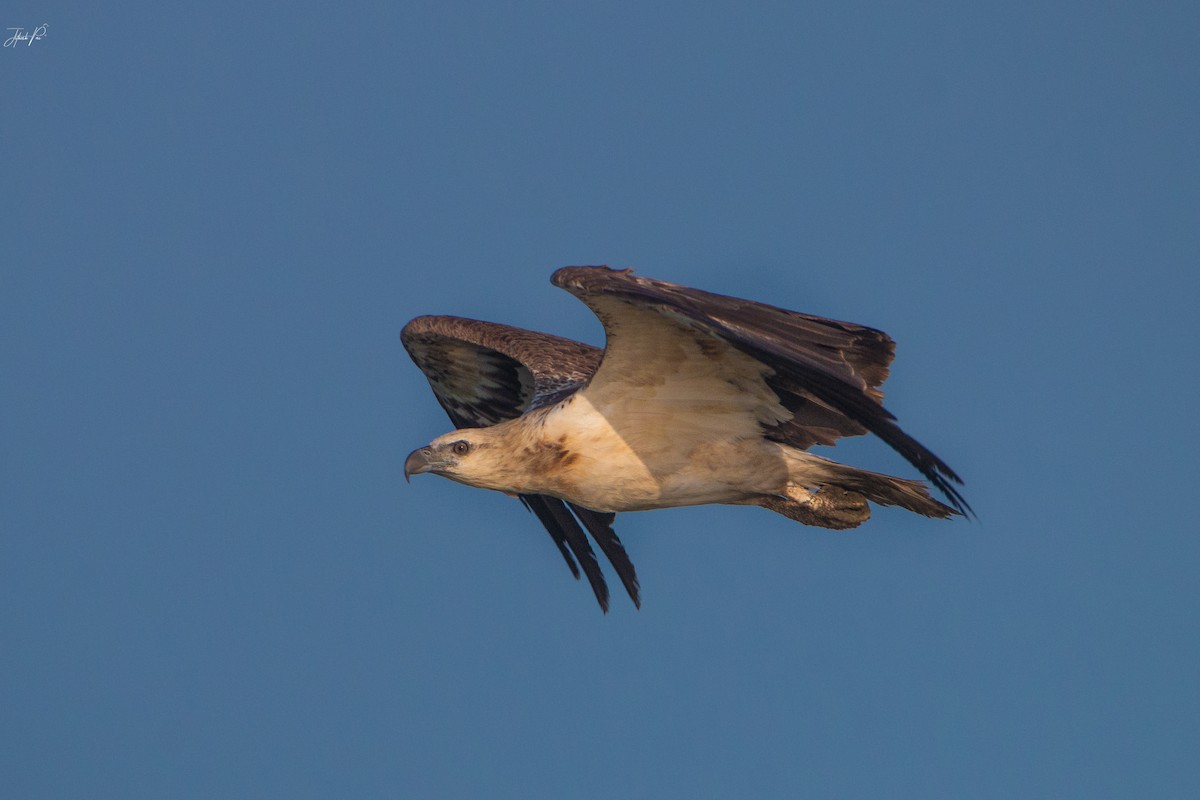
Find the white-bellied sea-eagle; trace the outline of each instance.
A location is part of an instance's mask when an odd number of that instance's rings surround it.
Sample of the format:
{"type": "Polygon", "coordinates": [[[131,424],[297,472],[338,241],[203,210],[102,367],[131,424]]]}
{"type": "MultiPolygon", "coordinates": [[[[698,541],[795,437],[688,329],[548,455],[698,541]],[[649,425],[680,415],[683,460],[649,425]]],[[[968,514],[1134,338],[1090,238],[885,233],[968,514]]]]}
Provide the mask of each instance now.
{"type": "Polygon", "coordinates": [[[543,523],[577,579],[581,567],[604,611],[608,606],[608,589],[584,529],[608,558],[636,606],[641,606],[636,570],[612,528],[614,513],[712,503],[757,505],[806,524],[835,529],[854,528],[870,517],[869,502],[898,506],[929,517],[945,518],[971,510],[953,484],[962,482],[944,462],[902,430],[882,404],[882,391],[895,343],[879,330],[698,290],[603,267],[567,267],[554,272],[551,282],[580,298],[601,320],[607,337],[604,350],[564,338],[498,324],[448,316],[421,316],[405,325],[401,340],[457,429],[410,453],[404,465],[405,477],[428,471],[471,486],[501,491],[519,498],[543,523]],[[806,452],[813,445],[832,445],[840,437],[874,433],[916,467],[950,504],[933,499],[924,483],[849,467],[806,452]]]}

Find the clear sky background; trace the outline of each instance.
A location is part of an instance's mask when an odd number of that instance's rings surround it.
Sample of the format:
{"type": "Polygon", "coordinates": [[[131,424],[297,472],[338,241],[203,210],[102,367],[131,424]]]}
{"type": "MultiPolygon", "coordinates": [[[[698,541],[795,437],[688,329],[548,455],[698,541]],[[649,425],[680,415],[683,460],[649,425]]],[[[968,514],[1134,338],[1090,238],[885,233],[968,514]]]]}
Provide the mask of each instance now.
{"type": "MultiPolygon", "coordinates": [[[[5,3],[0,26],[49,26],[45,40],[0,50],[0,772],[11,798],[413,797],[1195,797],[1200,790],[1200,612],[1195,324],[1200,308],[1200,14],[1195,3],[289,3],[103,4],[5,3]],[[547,281],[557,266],[633,266],[640,274],[880,327],[900,343],[886,399],[904,426],[960,472],[980,523],[940,522],[886,509],[853,533],[805,528],[761,509],[716,507],[621,515],[618,529],[643,579],[641,612],[616,591],[608,617],[570,576],[538,522],[513,500],[427,476],[403,483],[403,456],[449,426],[397,335],[414,315],[451,312],[602,342],[601,327],[586,308],[547,281]]],[[[914,474],[880,444],[858,439],[831,453],[864,467],[914,474]]]]}

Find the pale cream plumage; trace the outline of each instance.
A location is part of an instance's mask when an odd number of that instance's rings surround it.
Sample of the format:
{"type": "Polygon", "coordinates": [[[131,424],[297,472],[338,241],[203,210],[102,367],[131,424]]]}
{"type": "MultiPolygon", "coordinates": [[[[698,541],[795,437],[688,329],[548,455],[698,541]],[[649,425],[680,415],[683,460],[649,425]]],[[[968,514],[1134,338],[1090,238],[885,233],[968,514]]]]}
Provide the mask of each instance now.
{"type": "Polygon", "coordinates": [[[405,328],[404,342],[458,428],[414,452],[406,463],[406,474],[433,472],[466,484],[520,496],[540,517],[576,575],[571,553],[580,560],[604,608],[608,593],[575,519],[583,522],[612,560],[634,600],[638,602],[636,574],[611,529],[611,513],[710,503],[758,505],[805,523],[832,528],[854,527],[869,517],[869,502],[900,506],[927,516],[945,517],[968,510],[952,483],[958,478],[941,460],[901,431],[879,401],[893,347],[886,335],[869,328],[810,316],[597,267],[560,269],[552,280],[587,303],[604,324],[608,344],[602,354],[586,345],[504,326],[445,317],[420,317],[405,328]],[[919,468],[954,503],[952,508],[933,499],[923,484],[842,465],[805,452],[809,445],[869,431],[876,433],[919,468]]]}

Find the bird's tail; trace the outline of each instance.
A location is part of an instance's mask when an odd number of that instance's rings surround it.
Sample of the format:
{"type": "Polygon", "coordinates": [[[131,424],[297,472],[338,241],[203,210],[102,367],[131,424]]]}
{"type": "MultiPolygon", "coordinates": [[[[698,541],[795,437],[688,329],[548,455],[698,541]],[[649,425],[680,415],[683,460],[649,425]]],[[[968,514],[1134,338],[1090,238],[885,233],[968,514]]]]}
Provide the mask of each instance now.
{"type": "Polygon", "coordinates": [[[870,501],[883,505],[898,506],[928,517],[945,518],[961,514],[957,510],[933,498],[924,481],[905,479],[836,464],[838,473],[835,483],[839,488],[860,494],[870,501]]]}
{"type": "Polygon", "coordinates": [[[784,496],[762,498],[759,505],[806,524],[837,529],[856,527],[870,517],[869,501],[886,506],[898,506],[928,517],[947,518],[961,513],[932,497],[922,481],[899,478],[844,465],[792,448],[786,448],[789,464],[789,484],[784,496]]]}

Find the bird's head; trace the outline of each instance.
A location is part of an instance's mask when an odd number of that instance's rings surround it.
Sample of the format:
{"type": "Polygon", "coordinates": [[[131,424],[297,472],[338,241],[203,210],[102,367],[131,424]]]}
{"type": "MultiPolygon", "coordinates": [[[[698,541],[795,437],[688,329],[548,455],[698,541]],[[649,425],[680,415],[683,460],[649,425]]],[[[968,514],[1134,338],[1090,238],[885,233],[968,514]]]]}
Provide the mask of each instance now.
{"type": "Polygon", "coordinates": [[[497,447],[493,437],[487,429],[463,429],[454,431],[434,439],[429,445],[414,450],[407,458],[404,465],[404,473],[407,481],[414,474],[432,473],[475,487],[507,491],[511,489],[508,484],[512,477],[501,448],[497,447]]]}

